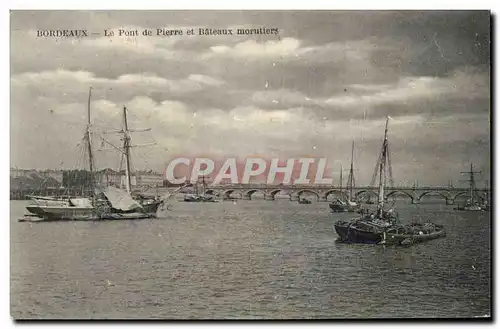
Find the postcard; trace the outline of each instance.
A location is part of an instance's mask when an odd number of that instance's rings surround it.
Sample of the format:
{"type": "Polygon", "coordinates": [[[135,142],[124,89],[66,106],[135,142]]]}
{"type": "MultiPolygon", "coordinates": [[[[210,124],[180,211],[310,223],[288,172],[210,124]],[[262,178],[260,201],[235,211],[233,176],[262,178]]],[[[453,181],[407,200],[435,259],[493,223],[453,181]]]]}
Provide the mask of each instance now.
{"type": "Polygon", "coordinates": [[[99,11],[13,10],[10,14],[10,139],[11,317],[16,320],[37,319],[219,319],[387,319],[460,318],[491,319],[492,286],[491,173],[491,13],[487,11],[249,11],[173,11],[99,11]]]}

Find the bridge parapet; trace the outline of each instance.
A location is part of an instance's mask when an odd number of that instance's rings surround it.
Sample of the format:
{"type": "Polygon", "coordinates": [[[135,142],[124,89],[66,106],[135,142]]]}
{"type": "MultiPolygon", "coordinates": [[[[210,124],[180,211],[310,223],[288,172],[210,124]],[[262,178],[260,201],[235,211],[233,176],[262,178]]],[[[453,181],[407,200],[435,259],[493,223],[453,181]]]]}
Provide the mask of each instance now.
{"type": "MultiPolygon", "coordinates": [[[[244,199],[251,199],[252,194],[258,192],[262,193],[267,200],[274,200],[278,193],[290,195],[290,199],[297,199],[304,193],[315,194],[319,201],[326,201],[329,195],[332,194],[346,198],[347,194],[346,188],[341,190],[339,187],[327,185],[279,185],[257,184],[237,184],[235,185],[219,185],[211,186],[206,190],[228,198],[231,193],[235,193],[244,199]]],[[[386,190],[386,198],[397,195],[405,195],[411,199],[413,203],[419,203],[424,196],[429,195],[439,196],[445,199],[448,204],[453,204],[456,198],[469,192],[467,188],[431,187],[422,187],[418,188],[408,187],[393,187],[386,190]]],[[[378,188],[372,186],[368,187],[359,186],[353,189],[354,194],[358,199],[364,193],[370,195],[376,196],[378,188]]],[[[479,193],[482,197],[486,198],[489,189],[478,189],[479,193]]]]}
{"type": "MultiPolygon", "coordinates": [[[[339,189],[339,186],[325,185],[281,185],[259,184],[238,184],[216,185],[209,185],[207,186],[211,189],[219,189],[217,190],[226,189],[266,189],[264,190],[277,189],[285,190],[294,189],[315,189],[320,190],[335,189],[339,189]]],[[[457,191],[468,191],[468,188],[455,188],[434,186],[424,187],[411,187],[397,186],[395,187],[387,187],[386,190],[389,191],[397,190],[412,191],[447,191],[452,192],[457,191]]],[[[357,186],[353,188],[354,191],[367,190],[378,190],[378,187],[372,186],[357,186]]],[[[477,191],[482,192],[487,192],[492,190],[490,189],[482,188],[478,188],[477,191]]],[[[347,189],[344,186],[343,189],[347,189]]]]}

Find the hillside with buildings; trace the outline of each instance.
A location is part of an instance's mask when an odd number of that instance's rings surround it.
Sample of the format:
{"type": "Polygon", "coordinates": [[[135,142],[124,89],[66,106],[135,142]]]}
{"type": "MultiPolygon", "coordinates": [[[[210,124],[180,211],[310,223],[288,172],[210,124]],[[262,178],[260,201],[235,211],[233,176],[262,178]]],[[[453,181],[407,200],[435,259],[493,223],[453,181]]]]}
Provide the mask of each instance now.
{"type": "MultiPolygon", "coordinates": [[[[75,190],[80,190],[89,185],[90,173],[85,170],[48,170],[26,169],[10,168],[10,193],[11,199],[23,199],[28,195],[32,193],[47,195],[57,195],[64,194],[68,189],[75,190]]],[[[171,185],[164,178],[162,174],[153,172],[154,171],[139,171],[135,172],[132,178],[132,186],[136,189],[142,189],[162,187],[167,187],[171,185]]],[[[116,171],[108,168],[97,172],[94,175],[97,185],[123,187],[125,184],[125,171],[116,171]]]]}

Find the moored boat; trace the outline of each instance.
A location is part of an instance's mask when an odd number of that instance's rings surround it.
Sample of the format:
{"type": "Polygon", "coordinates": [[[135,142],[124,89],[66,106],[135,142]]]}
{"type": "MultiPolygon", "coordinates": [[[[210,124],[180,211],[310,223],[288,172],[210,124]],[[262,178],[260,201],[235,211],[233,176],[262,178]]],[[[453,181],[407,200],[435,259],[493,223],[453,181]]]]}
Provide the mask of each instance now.
{"type": "Polygon", "coordinates": [[[31,205],[27,206],[27,210],[33,214],[47,221],[64,220],[93,220],[109,218],[109,219],[130,218],[138,217],[138,219],[145,218],[155,217],[158,207],[156,203],[147,208],[142,206],[123,190],[110,186],[100,193],[96,193],[100,198],[75,198],[69,199],[67,204],[58,206],[50,205],[31,205]]]}
{"type": "Polygon", "coordinates": [[[113,145],[102,137],[101,139],[123,154],[125,158],[125,179],[126,191],[115,187],[109,186],[102,188],[96,184],[94,177],[94,169],[90,127],[90,92],[89,94],[88,122],[84,140],[87,151],[90,175],[89,174],[90,196],[84,197],[74,197],[70,196],[58,197],[31,196],[32,203],[26,207],[30,214],[29,218],[36,216],[45,221],[64,220],[98,220],[107,219],[111,220],[126,219],[139,219],[156,217],[157,212],[164,206],[165,202],[185,186],[180,187],[173,193],[162,198],[156,197],[147,197],[139,195],[132,198],[131,186],[130,147],[130,131],[127,122],[127,109],[123,107],[123,128],[117,132],[122,134],[123,147],[121,148],[113,145]]]}
{"type": "Polygon", "coordinates": [[[430,223],[426,223],[422,224],[414,224],[394,226],[388,229],[385,233],[383,242],[387,245],[396,245],[409,246],[413,244],[422,242],[446,236],[446,231],[443,225],[436,224],[430,223]]]}
{"type": "Polygon", "coordinates": [[[466,211],[481,211],[485,209],[485,204],[478,201],[477,193],[475,187],[475,182],[474,173],[482,173],[473,171],[473,164],[471,163],[470,167],[470,171],[466,172],[462,172],[462,174],[469,174],[469,193],[468,198],[465,203],[454,208],[455,210],[466,211]]]}
{"type": "Polygon", "coordinates": [[[357,212],[361,208],[360,207],[357,203],[348,201],[346,202],[342,201],[342,200],[338,198],[329,204],[330,209],[334,212],[357,212]]]}
{"type": "Polygon", "coordinates": [[[342,220],[335,223],[334,227],[339,237],[340,242],[354,243],[373,244],[408,245],[442,237],[446,235],[445,229],[442,225],[427,223],[423,225],[417,224],[401,224],[398,214],[392,208],[388,210],[384,209],[385,203],[385,195],[386,175],[389,174],[392,183],[391,171],[390,167],[387,173],[388,152],[388,126],[389,118],[387,118],[380,159],[377,164],[376,168],[375,179],[378,171],[379,181],[378,202],[376,212],[359,217],[349,221],[342,220]]]}
{"type": "Polygon", "coordinates": [[[218,202],[217,198],[214,195],[210,194],[206,194],[206,186],[205,177],[203,176],[202,175],[201,192],[200,194],[198,187],[198,182],[193,185],[194,189],[194,193],[189,193],[184,195],[184,202],[209,202],[214,203],[218,202]]]}
{"type": "MultiPolygon", "coordinates": [[[[362,210],[360,205],[354,200],[353,190],[355,186],[354,169],[353,165],[354,149],[354,140],[352,143],[351,161],[349,175],[347,185],[348,192],[348,196],[346,201],[341,200],[340,198],[336,198],[334,201],[329,204],[330,209],[334,212],[358,212],[358,213],[362,210]]],[[[342,185],[343,181],[342,176],[343,171],[341,166],[340,171],[339,190],[342,195],[342,185]]]]}

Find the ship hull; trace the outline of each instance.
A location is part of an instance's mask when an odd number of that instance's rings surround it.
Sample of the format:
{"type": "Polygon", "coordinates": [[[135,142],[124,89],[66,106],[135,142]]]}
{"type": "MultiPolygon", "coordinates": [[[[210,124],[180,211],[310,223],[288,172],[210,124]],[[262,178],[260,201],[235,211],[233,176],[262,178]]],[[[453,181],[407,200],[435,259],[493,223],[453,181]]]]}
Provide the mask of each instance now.
{"type": "Polygon", "coordinates": [[[150,214],[156,214],[158,210],[163,204],[165,202],[159,201],[154,201],[154,202],[142,204],[143,209],[145,213],[150,214]]]}
{"type": "Polygon", "coordinates": [[[184,198],[184,202],[205,202],[214,203],[218,202],[217,199],[214,198],[210,196],[185,196],[184,198]]]}
{"type": "Polygon", "coordinates": [[[483,211],[483,209],[479,206],[459,206],[455,208],[455,210],[464,211],[483,211]]]}
{"type": "Polygon", "coordinates": [[[390,245],[400,245],[407,246],[423,242],[432,240],[446,236],[446,231],[442,228],[434,232],[426,234],[411,234],[413,235],[405,234],[395,234],[387,233],[386,235],[385,244],[390,245]]]}
{"type": "MultiPolygon", "coordinates": [[[[410,246],[414,244],[436,239],[441,238],[446,236],[446,232],[443,225],[431,224],[432,229],[426,229],[426,225],[413,224],[408,226],[390,226],[383,229],[379,229],[372,227],[369,229],[363,229],[359,227],[356,227],[357,224],[346,222],[339,222],[335,225],[335,229],[339,237],[339,241],[349,243],[376,244],[394,245],[405,246],[410,246]]],[[[361,227],[365,227],[362,223],[361,227]]]]}
{"type": "Polygon", "coordinates": [[[351,227],[349,225],[341,224],[335,224],[335,230],[339,236],[339,241],[349,243],[374,244],[380,243],[383,239],[383,232],[370,232],[351,227]]]}
{"type": "Polygon", "coordinates": [[[345,206],[343,205],[330,204],[329,206],[333,213],[334,212],[357,212],[359,209],[359,207],[350,206],[346,205],[345,206]]]}
{"type": "Polygon", "coordinates": [[[155,218],[159,207],[164,203],[160,201],[156,201],[142,205],[143,209],[140,211],[133,210],[127,211],[120,211],[113,208],[97,209],[93,207],[56,206],[52,206],[30,205],[26,207],[29,213],[48,221],[88,220],[109,220],[134,219],[155,218]]]}
{"type": "Polygon", "coordinates": [[[94,212],[94,208],[82,207],[56,206],[48,206],[34,205],[30,205],[25,208],[31,213],[45,218],[59,219],[72,218],[78,218],[82,217],[91,216],[94,212]]]}

